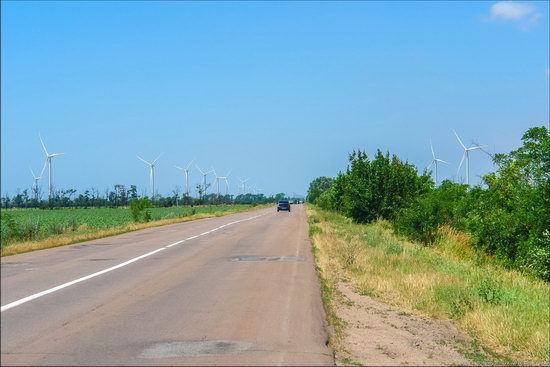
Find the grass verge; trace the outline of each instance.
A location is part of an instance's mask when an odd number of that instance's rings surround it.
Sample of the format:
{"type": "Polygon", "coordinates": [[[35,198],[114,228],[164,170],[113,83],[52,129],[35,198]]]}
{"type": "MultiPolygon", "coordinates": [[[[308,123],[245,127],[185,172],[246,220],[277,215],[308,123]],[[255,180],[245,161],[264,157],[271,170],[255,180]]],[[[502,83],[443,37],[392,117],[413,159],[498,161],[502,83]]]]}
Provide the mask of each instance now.
{"type": "Polygon", "coordinates": [[[323,299],[329,320],[334,327],[333,347],[338,348],[341,321],[336,318],[333,309],[336,296],[334,284],[343,278],[350,282],[360,294],[368,295],[412,313],[424,315],[440,319],[451,319],[461,329],[469,333],[475,341],[469,356],[475,363],[522,364],[550,364],[549,333],[549,285],[541,280],[529,278],[517,272],[506,270],[492,263],[491,259],[476,255],[468,248],[466,239],[460,234],[447,229],[441,231],[439,240],[434,247],[427,247],[406,241],[394,235],[389,224],[383,221],[367,225],[359,225],[338,214],[324,211],[308,205],[307,210],[310,226],[310,234],[322,287],[323,299]]]}
{"type": "Polygon", "coordinates": [[[0,256],[8,256],[38,250],[56,247],[97,239],[116,235],[138,230],[155,227],[185,222],[212,217],[216,217],[268,207],[271,205],[259,205],[254,207],[250,206],[237,206],[233,208],[217,211],[201,212],[191,215],[179,217],[173,217],[145,222],[132,222],[107,228],[98,229],[89,227],[85,224],[80,225],[76,230],[55,235],[51,235],[46,238],[38,240],[18,242],[6,245],[2,245],[0,252],[0,256]]]}

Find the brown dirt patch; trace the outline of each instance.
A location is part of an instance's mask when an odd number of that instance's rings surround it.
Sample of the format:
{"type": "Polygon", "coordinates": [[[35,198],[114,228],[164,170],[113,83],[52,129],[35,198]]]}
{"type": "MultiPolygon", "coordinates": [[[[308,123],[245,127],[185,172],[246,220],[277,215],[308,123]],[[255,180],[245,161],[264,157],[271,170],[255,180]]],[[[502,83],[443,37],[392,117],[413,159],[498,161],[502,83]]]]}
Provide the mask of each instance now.
{"type": "Polygon", "coordinates": [[[451,322],[431,319],[424,317],[408,314],[390,305],[377,301],[370,297],[357,294],[349,283],[338,283],[338,291],[343,298],[336,308],[337,316],[345,322],[344,332],[340,340],[341,348],[336,354],[337,365],[356,363],[363,365],[414,365],[418,366],[469,365],[473,363],[466,358],[457,350],[462,346],[470,344],[468,336],[458,331],[451,322]]]}

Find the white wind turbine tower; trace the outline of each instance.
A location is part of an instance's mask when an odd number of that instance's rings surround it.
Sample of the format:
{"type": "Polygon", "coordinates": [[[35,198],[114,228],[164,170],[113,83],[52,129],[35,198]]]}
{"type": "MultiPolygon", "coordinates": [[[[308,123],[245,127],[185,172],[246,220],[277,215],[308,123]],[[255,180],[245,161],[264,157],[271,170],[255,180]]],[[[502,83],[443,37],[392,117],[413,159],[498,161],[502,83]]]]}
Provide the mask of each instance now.
{"type": "Polygon", "coordinates": [[[34,173],[31,167],[30,170],[30,171],[33,177],[34,181],[33,189],[35,193],[36,198],[38,198],[38,181],[44,177],[42,176],[45,166],[44,164],[44,166],[41,175],[37,177],[34,173]]]}
{"type": "Polygon", "coordinates": [[[239,178],[239,180],[241,184],[240,186],[241,192],[244,195],[246,192],[246,182],[249,181],[250,178],[245,179],[243,180],[239,178]]]}
{"type": "Polygon", "coordinates": [[[186,193],[186,196],[189,196],[189,185],[188,180],[189,168],[194,161],[194,159],[184,168],[178,166],[174,166],[178,169],[184,172],[185,174],[186,193]]]}
{"type": "Polygon", "coordinates": [[[155,194],[155,189],[154,170],[155,164],[158,159],[164,154],[162,152],[156,159],[151,162],[149,162],[138,156],[136,157],[139,159],[149,166],[150,168],[150,185],[152,189],[152,199],[154,202],[155,194]]]}
{"type": "Polygon", "coordinates": [[[39,137],[44,150],[46,155],[46,158],[44,166],[42,172],[44,171],[46,164],[48,165],[49,169],[49,174],[48,179],[49,177],[48,186],[48,199],[51,200],[52,192],[52,161],[51,163],[52,158],[56,156],[62,155],[65,153],[55,153],[49,154],[42,139],[40,134],[39,133],[39,137]]]}
{"type": "Polygon", "coordinates": [[[436,158],[433,147],[431,139],[430,140],[430,145],[433,159],[429,166],[428,167],[429,170],[432,165],[436,166],[435,167],[435,183],[436,187],[438,183],[437,176],[437,172],[438,162],[449,164],[449,163],[443,160],[436,158]]]}
{"type": "Polygon", "coordinates": [[[221,177],[219,176],[217,176],[217,174],[214,168],[213,167],[212,171],[214,175],[215,179],[215,181],[217,184],[217,197],[219,201],[219,181],[221,177]]]}
{"type": "MultiPolygon", "coordinates": [[[[229,194],[228,193],[229,187],[228,178],[230,175],[232,171],[231,170],[225,175],[227,176],[220,176],[216,178],[219,179],[223,179],[225,182],[226,186],[225,195],[229,194]]],[[[218,183],[218,196],[219,194],[219,181],[218,183]]]]}
{"type": "Polygon", "coordinates": [[[466,158],[466,183],[469,188],[469,152],[474,150],[481,149],[487,146],[481,146],[477,145],[467,148],[463,143],[457,134],[453,129],[453,131],[460,144],[464,150],[464,152],[457,171],[457,177],[460,170],[460,169],[465,158],[466,158]]]}
{"type": "Polygon", "coordinates": [[[202,171],[198,166],[199,165],[195,165],[196,167],[200,172],[203,176],[203,184],[204,196],[206,193],[207,188],[206,185],[206,176],[209,174],[214,172],[213,170],[206,172],[202,171]]]}

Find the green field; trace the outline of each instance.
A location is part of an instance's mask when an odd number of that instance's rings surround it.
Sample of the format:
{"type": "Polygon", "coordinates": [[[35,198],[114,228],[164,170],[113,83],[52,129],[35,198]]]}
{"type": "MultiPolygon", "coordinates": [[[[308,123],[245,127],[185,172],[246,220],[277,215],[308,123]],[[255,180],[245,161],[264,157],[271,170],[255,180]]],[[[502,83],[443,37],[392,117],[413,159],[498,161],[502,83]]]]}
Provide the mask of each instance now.
{"type": "MultiPolygon", "coordinates": [[[[51,210],[35,209],[4,209],[0,210],[1,220],[1,244],[2,248],[23,242],[44,240],[50,237],[66,234],[86,233],[130,225],[134,222],[129,208],[64,208],[51,210]]],[[[158,208],[149,208],[151,215],[151,222],[162,220],[184,218],[194,215],[205,214],[219,215],[228,212],[233,212],[251,209],[251,205],[221,205],[219,206],[206,206],[158,208]]]]}

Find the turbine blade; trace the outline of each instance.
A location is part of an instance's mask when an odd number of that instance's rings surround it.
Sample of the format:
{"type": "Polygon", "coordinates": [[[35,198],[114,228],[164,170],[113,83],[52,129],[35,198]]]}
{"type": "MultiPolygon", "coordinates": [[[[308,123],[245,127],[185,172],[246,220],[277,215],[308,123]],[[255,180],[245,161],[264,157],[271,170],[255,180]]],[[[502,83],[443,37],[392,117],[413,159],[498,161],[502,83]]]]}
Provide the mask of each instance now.
{"type": "Polygon", "coordinates": [[[161,153],[152,163],[153,164],[165,153],[161,153]]]}
{"type": "Polygon", "coordinates": [[[189,163],[186,168],[186,170],[192,165],[195,160],[195,159],[196,158],[192,159],[189,163]]]}
{"type": "Polygon", "coordinates": [[[34,179],[38,179],[37,178],[34,173],[32,169],[33,168],[29,168],[34,179]]]}
{"type": "Polygon", "coordinates": [[[432,143],[432,141],[430,138],[430,145],[433,158],[435,159],[435,155],[432,143]]]}
{"type": "Polygon", "coordinates": [[[454,133],[460,144],[463,148],[465,150],[467,149],[457,134],[455,130],[453,130],[454,133]]]}
{"type": "Polygon", "coordinates": [[[450,163],[440,159],[436,159],[437,161],[442,163],[449,164],[450,164],[450,163]]]}
{"type": "Polygon", "coordinates": [[[232,170],[230,170],[229,173],[227,173],[225,177],[227,177],[225,178],[229,177],[232,172],[232,170]]]}
{"type": "Polygon", "coordinates": [[[434,161],[433,159],[427,168],[427,170],[431,170],[430,169],[436,160],[434,158],[434,161]]]}
{"type": "Polygon", "coordinates": [[[48,162],[48,159],[46,158],[40,175],[42,178],[45,169],[48,162]]]}
{"type": "Polygon", "coordinates": [[[198,170],[199,170],[201,174],[205,175],[205,172],[204,172],[200,169],[198,165],[195,165],[198,170]]]}
{"type": "Polygon", "coordinates": [[[151,163],[145,160],[138,156],[136,157],[148,165],[151,166],[151,163]]]}
{"type": "Polygon", "coordinates": [[[40,134],[39,133],[39,137],[44,150],[47,156],[49,155],[46,148],[44,143],[42,139],[40,134]]]}
{"type": "Polygon", "coordinates": [[[185,169],[179,166],[173,166],[176,168],[183,171],[185,169]]]}
{"type": "Polygon", "coordinates": [[[466,155],[466,152],[464,152],[457,171],[457,176],[458,178],[458,174],[461,168],[463,162],[466,155]]]}
{"type": "Polygon", "coordinates": [[[468,150],[472,150],[481,149],[488,147],[487,145],[482,146],[478,145],[468,148],[468,150]]]}
{"type": "Polygon", "coordinates": [[[54,153],[50,155],[50,157],[61,156],[59,155],[63,155],[66,153],[54,153]]]}

